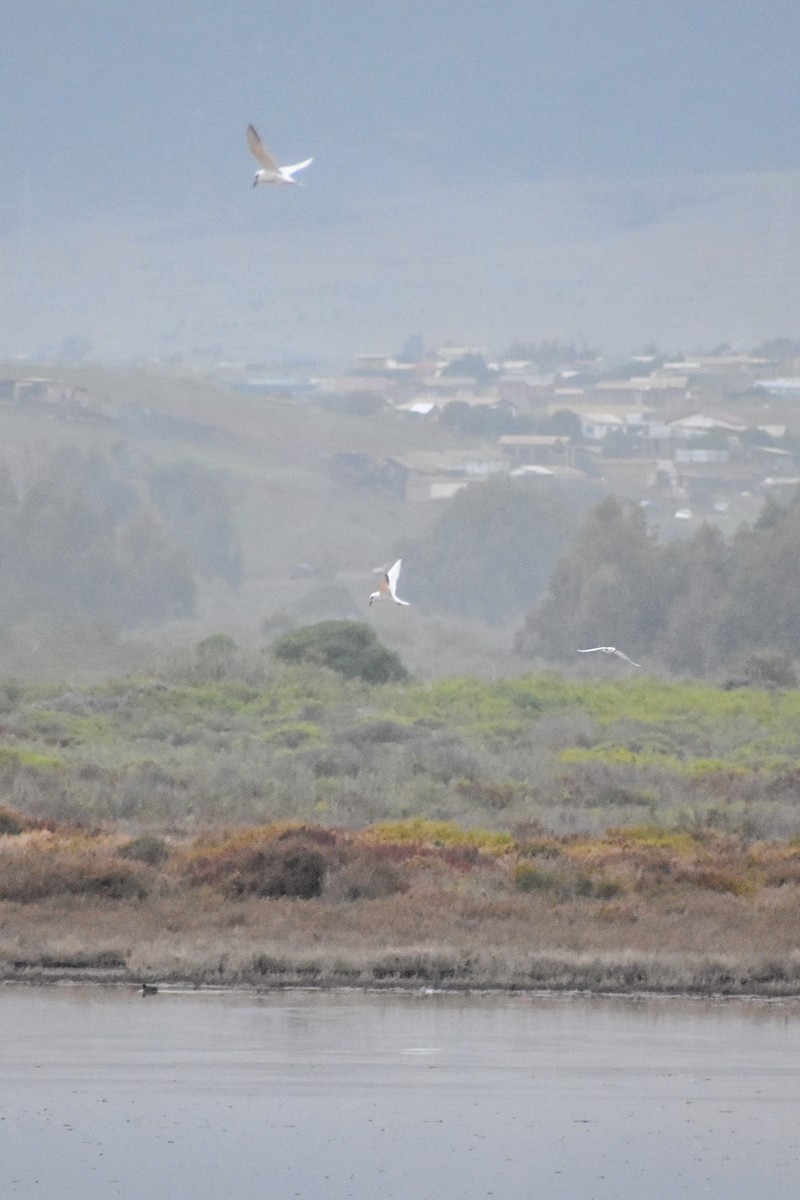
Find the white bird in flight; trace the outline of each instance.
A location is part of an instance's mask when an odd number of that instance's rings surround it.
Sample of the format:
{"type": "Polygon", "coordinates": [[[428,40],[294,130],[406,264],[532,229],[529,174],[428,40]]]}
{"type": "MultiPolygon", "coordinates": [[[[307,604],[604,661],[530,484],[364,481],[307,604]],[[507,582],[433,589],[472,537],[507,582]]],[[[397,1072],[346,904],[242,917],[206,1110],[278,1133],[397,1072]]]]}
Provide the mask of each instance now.
{"type": "Polygon", "coordinates": [[[375,600],[391,599],[394,603],[405,606],[409,606],[409,602],[401,599],[396,595],[396,586],[400,571],[402,559],[398,559],[386,572],[380,582],[378,589],[370,595],[369,600],[370,607],[375,600]]]}
{"type": "Polygon", "coordinates": [[[297,164],[280,167],[270,155],[254,127],[251,123],[247,130],[247,139],[249,148],[253,155],[261,164],[261,168],[254,175],[253,188],[260,183],[273,184],[293,184],[298,183],[292,175],[308,166],[313,160],[310,158],[297,164]]]}
{"type": "Polygon", "coordinates": [[[636,663],[620,650],[612,646],[599,646],[591,648],[578,650],[579,653],[588,653],[601,652],[618,656],[632,665],[640,668],[640,664],[636,663]]]}

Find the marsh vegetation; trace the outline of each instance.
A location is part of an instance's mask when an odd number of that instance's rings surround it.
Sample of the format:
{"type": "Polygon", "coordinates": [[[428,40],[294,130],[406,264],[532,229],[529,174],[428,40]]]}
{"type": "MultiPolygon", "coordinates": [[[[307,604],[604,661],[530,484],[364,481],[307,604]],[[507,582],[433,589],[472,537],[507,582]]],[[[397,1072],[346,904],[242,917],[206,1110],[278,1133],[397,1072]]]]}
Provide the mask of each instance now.
{"type": "Polygon", "coordinates": [[[800,986],[796,933],[800,896],[800,693],[633,679],[614,683],[571,681],[547,672],[492,683],[466,677],[433,683],[371,683],[313,663],[283,664],[268,656],[254,664],[224,639],[148,678],[125,678],[89,687],[5,685],[2,695],[0,850],[0,956],[6,976],[71,971],[229,982],[566,986],[791,992],[800,986]]]}

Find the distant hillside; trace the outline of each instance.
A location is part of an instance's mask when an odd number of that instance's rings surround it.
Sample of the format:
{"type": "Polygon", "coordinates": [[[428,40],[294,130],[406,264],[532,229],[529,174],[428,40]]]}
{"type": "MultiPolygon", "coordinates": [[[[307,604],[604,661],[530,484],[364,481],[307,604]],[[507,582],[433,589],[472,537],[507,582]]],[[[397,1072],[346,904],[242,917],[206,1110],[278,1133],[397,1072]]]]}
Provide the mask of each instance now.
{"type": "MultiPolygon", "coordinates": [[[[272,634],[313,619],[361,616],[375,584],[374,570],[401,553],[404,544],[424,531],[442,507],[428,502],[405,503],[369,477],[334,469],[336,455],[352,456],[356,463],[464,444],[453,430],[389,411],[362,419],[298,401],[275,400],[164,371],[87,368],[46,368],[46,374],[81,392],[83,410],[56,405],[0,403],[0,465],[18,493],[16,523],[24,522],[26,507],[38,513],[36,562],[10,546],[6,590],[14,580],[13,629],[0,656],[0,671],[27,677],[74,669],[73,651],[85,667],[107,633],[90,628],[78,637],[74,624],[76,611],[95,621],[121,615],[113,596],[114,574],[120,567],[111,545],[133,513],[150,514],[191,565],[204,556],[212,569],[197,568],[193,613],[185,602],[167,626],[162,605],[152,629],[138,612],[137,635],[190,644],[207,632],[221,629],[258,643],[264,621],[272,634]],[[109,548],[102,575],[105,601],[77,562],[70,569],[76,593],[50,604],[46,588],[64,588],[64,572],[52,564],[70,554],[58,529],[58,501],[49,500],[52,521],[38,498],[59,454],[58,485],[68,507],[72,495],[63,460],[74,465],[73,488],[93,495],[92,510],[109,548]],[[207,557],[220,549],[203,538],[203,529],[187,506],[205,474],[213,484],[218,518],[228,520],[220,507],[224,498],[233,525],[223,571],[207,557]],[[117,534],[103,516],[107,496],[124,494],[117,534]],[[41,575],[35,595],[47,620],[38,615],[19,570],[41,575]]],[[[393,611],[373,610],[376,626],[385,628],[388,642],[411,638],[408,657],[413,665],[430,662],[433,633],[415,604],[414,616],[398,622],[393,611]]],[[[453,639],[452,660],[463,662],[467,640],[453,628],[444,639],[453,639]]],[[[83,539],[74,517],[71,537],[92,556],[99,544],[96,538],[83,539]]],[[[124,586],[136,593],[135,568],[131,563],[124,586]]],[[[0,377],[19,375],[19,366],[5,366],[0,377]]]]}

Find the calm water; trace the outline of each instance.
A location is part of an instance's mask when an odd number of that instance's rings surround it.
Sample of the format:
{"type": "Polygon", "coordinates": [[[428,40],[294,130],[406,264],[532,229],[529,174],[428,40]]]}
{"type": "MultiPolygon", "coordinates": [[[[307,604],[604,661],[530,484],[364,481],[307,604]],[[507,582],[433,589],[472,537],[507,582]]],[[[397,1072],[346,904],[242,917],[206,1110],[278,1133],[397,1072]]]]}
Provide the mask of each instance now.
{"type": "Polygon", "coordinates": [[[281,1200],[300,1196],[307,1200],[448,1200],[452,1198],[662,1200],[693,1198],[795,1200],[800,1193],[800,1004],[525,997],[284,993],[264,996],[162,992],[146,999],[134,992],[78,988],[35,989],[0,987],[0,1196],[12,1200],[101,1200],[118,1196],[140,1200],[281,1200]]]}

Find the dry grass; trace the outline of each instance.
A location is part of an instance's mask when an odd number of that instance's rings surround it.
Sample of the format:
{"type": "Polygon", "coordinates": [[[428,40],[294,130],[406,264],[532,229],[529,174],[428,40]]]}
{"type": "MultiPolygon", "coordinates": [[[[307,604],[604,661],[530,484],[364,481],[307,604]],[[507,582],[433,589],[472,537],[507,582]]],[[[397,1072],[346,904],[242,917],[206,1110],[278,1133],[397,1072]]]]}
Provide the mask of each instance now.
{"type": "Polygon", "coordinates": [[[408,828],[350,831],[283,823],[141,844],[114,832],[28,829],[0,836],[0,971],[4,977],[48,978],[59,975],[279,986],[298,983],[409,986],[690,990],[774,994],[800,993],[800,960],[796,934],[800,908],[800,846],[703,831],[675,834],[653,827],[615,829],[602,838],[534,836],[531,829],[499,839],[471,829],[458,838],[452,826],[416,822],[412,840],[408,828]]]}

